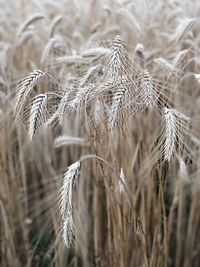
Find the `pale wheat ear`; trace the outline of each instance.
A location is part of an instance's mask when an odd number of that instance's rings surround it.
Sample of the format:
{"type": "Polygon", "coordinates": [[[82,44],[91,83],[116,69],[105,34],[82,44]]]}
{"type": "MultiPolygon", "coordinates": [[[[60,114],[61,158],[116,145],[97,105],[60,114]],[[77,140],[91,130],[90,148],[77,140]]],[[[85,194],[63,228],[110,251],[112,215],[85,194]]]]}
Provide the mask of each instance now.
{"type": "Polygon", "coordinates": [[[180,51],[173,60],[173,63],[172,61],[173,66],[177,69],[178,67],[180,70],[181,66],[183,68],[187,63],[188,56],[189,54],[189,50],[185,49],[185,50],[180,51]],[[184,62],[185,64],[185,65],[183,64],[184,62]]]}
{"type": "Polygon", "coordinates": [[[179,164],[179,174],[180,178],[184,181],[182,182],[189,183],[190,181],[189,179],[187,167],[184,160],[179,156],[177,156],[177,157],[179,164]]]}
{"type": "Polygon", "coordinates": [[[121,167],[120,174],[120,179],[118,183],[119,187],[119,192],[121,193],[125,191],[125,177],[123,169],[121,167]]]}
{"type": "Polygon", "coordinates": [[[41,60],[41,64],[43,65],[45,61],[48,57],[52,48],[54,47],[56,40],[55,38],[50,38],[44,49],[42,53],[41,60]]]}
{"type": "Polygon", "coordinates": [[[8,103],[9,99],[9,95],[5,94],[4,92],[0,90],[0,99],[1,103],[6,104],[4,103],[8,103]]]}
{"type": "Polygon", "coordinates": [[[135,48],[135,53],[140,57],[145,58],[145,48],[143,44],[142,43],[138,43],[135,48]]]}
{"type": "Polygon", "coordinates": [[[102,65],[99,64],[99,65],[94,66],[90,68],[89,69],[85,75],[84,75],[80,81],[80,85],[79,83],[80,87],[81,87],[85,86],[88,82],[89,83],[92,78],[101,70],[102,70],[102,65]]]}
{"type": "Polygon", "coordinates": [[[127,92],[123,86],[120,87],[115,89],[115,92],[113,96],[112,103],[112,104],[108,121],[108,128],[111,130],[119,126],[122,126],[123,123],[125,118],[126,113],[124,111],[123,107],[126,105],[125,102],[127,94],[127,92]]]}
{"type": "Polygon", "coordinates": [[[28,31],[23,32],[19,38],[18,39],[16,43],[16,47],[20,47],[25,44],[26,44],[28,40],[34,36],[34,32],[32,30],[28,30],[28,31]]]}
{"type": "Polygon", "coordinates": [[[52,38],[53,37],[56,26],[61,22],[63,18],[62,15],[59,15],[55,17],[52,22],[50,26],[50,29],[49,38],[52,38]]]}
{"type": "Polygon", "coordinates": [[[183,19],[182,19],[178,25],[178,26],[174,34],[170,39],[170,42],[177,42],[181,40],[184,36],[192,27],[192,26],[194,23],[196,19],[192,18],[185,18],[183,19]]]}
{"type": "Polygon", "coordinates": [[[93,48],[85,50],[81,52],[81,55],[84,59],[84,57],[87,58],[91,57],[104,56],[109,56],[111,53],[111,49],[102,47],[95,47],[97,48],[93,48]]]}
{"type": "Polygon", "coordinates": [[[83,138],[70,136],[65,136],[65,135],[63,136],[59,136],[55,139],[54,143],[54,147],[57,148],[64,146],[74,145],[81,146],[87,146],[87,144],[85,140],[83,138]]]}
{"type": "Polygon", "coordinates": [[[194,76],[198,83],[200,84],[200,74],[196,74],[198,73],[194,74],[194,76]]]}
{"type": "Polygon", "coordinates": [[[146,57],[145,48],[143,44],[142,43],[138,43],[135,48],[134,54],[134,58],[137,60],[141,67],[143,67],[145,63],[146,57]]]}
{"type": "Polygon", "coordinates": [[[79,65],[79,64],[82,65],[88,65],[88,63],[89,63],[87,59],[82,57],[83,56],[77,55],[73,55],[69,56],[65,56],[57,57],[54,61],[53,63],[56,64],[65,64],[66,66],[79,65]]]}
{"type": "Polygon", "coordinates": [[[160,57],[155,59],[154,60],[155,64],[157,65],[164,70],[166,70],[169,74],[174,75],[176,74],[176,70],[175,66],[167,61],[166,59],[160,57]]]}
{"type": "Polygon", "coordinates": [[[141,75],[141,79],[139,87],[140,87],[140,89],[139,96],[140,96],[143,103],[143,104],[140,105],[145,107],[144,108],[151,106],[154,107],[156,106],[157,96],[157,95],[154,89],[154,82],[148,70],[144,70],[141,75]]]}
{"type": "Polygon", "coordinates": [[[82,162],[78,161],[69,166],[67,171],[64,175],[63,180],[63,184],[61,189],[60,204],[60,212],[63,222],[63,229],[62,233],[64,242],[66,246],[66,247],[70,248],[69,247],[73,246],[74,236],[74,230],[73,209],[73,194],[74,188],[77,182],[81,167],[81,163],[82,162]]]}
{"type": "Polygon", "coordinates": [[[128,21],[129,19],[130,25],[132,25],[134,29],[135,27],[135,31],[141,39],[143,36],[143,32],[141,28],[133,14],[126,9],[124,8],[120,8],[122,9],[119,9],[118,13],[122,16],[123,16],[124,19],[128,21]]]}
{"type": "Polygon", "coordinates": [[[34,22],[45,18],[45,15],[43,14],[35,14],[33,15],[32,15],[29,17],[27,19],[19,28],[16,34],[16,37],[19,38],[27,27],[34,22]]]}
{"type": "Polygon", "coordinates": [[[20,114],[29,95],[33,89],[37,82],[41,77],[46,75],[47,74],[40,70],[35,70],[35,71],[29,74],[29,76],[28,76],[21,81],[17,89],[17,97],[15,107],[15,111],[16,117],[17,119],[20,115],[20,114]]]}
{"type": "MultiPolygon", "coordinates": [[[[133,117],[142,112],[147,108],[152,108],[157,109],[158,103],[158,90],[155,83],[148,70],[144,69],[146,70],[141,71],[140,73],[135,80],[129,82],[129,84],[123,83],[122,79],[122,84],[126,89],[124,94],[124,98],[123,105],[122,104],[119,111],[118,109],[118,115],[123,114],[123,119],[127,118],[131,116],[133,117]]],[[[117,94],[117,89],[116,92],[117,94]]]]}
{"type": "Polygon", "coordinates": [[[164,144],[161,150],[163,154],[164,158],[164,160],[170,161],[170,160],[175,153],[177,154],[179,149],[184,147],[185,145],[184,137],[186,136],[188,132],[188,128],[190,120],[190,119],[179,111],[178,111],[174,109],[170,109],[165,107],[164,109],[163,107],[164,130],[163,134],[164,136],[164,144]]]}
{"type": "Polygon", "coordinates": [[[122,43],[122,42],[119,35],[117,35],[113,40],[113,44],[111,48],[111,52],[106,68],[105,72],[106,74],[106,79],[113,81],[118,81],[116,80],[122,79],[125,74],[129,64],[128,55],[124,46],[122,43]]]}
{"type": "Polygon", "coordinates": [[[177,129],[176,120],[173,113],[170,109],[166,108],[164,108],[163,112],[165,124],[165,136],[164,153],[164,159],[168,161],[170,161],[171,158],[175,149],[176,137],[177,129]]]}
{"type": "Polygon", "coordinates": [[[34,135],[39,127],[45,122],[46,118],[46,114],[47,102],[48,98],[47,94],[38,94],[34,99],[31,105],[30,115],[29,122],[29,129],[28,134],[31,141],[33,136],[34,135]]]}

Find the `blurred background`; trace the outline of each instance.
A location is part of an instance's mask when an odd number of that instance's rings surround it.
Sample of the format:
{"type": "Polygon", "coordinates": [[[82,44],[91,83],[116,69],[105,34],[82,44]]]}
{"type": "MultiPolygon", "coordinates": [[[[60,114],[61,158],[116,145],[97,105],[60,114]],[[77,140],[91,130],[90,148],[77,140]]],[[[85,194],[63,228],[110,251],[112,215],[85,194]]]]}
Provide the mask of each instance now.
{"type": "MultiPolygon", "coordinates": [[[[200,182],[199,178],[200,114],[200,74],[199,48],[200,44],[199,27],[200,2],[196,0],[191,1],[139,0],[134,1],[118,0],[64,0],[56,1],[46,0],[42,1],[36,0],[0,0],[0,267],[37,266],[108,266],[157,266],[196,267],[200,266],[200,182]],[[82,121],[75,116],[67,116],[61,124],[39,131],[30,142],[27,133],[27,114],[20,120],[16,120],[14,113],[17,89],[20,80],[37,68],[49,73],[64,87],[85,73],[85,60],[92,66],[99,60],[98,56],[90,60],[91,49],[99,47],[110,48],[115,35],[120,35],[131,60],[142,69],[148,69],[163,91],[166,99],[170,98],[170,104],[191,118],[188,147],[183,153],[185,174],[181,173],[176,160],[172,160],[170,164],[145,160],[155,137],[155,131],[161,123],[159,117],[150,109],[137,118],[132,120],[126,131],[127,136],[114,136],[105,143],[88,145],[89,136],[82,121]],[[67,171],[67,167],[85,154],[96,154],[112,164],[118,173],[123,168],[129,189],[128,195],[115,192],[116,180],[112,171],[92,160],[83,163],[77,200],[76,239],[74,248],[66,248],[62,239],[62,223],[59,213],[59,200],[63,174],[67,171]],[[54,140],[61,135],[80,137],[86,140],[84,145],[75,143],[59,147],[55,147],[54,140]],[[169,78],[170,63],[178,56],[181,62],[173,79],[169,78]],[[163,58],[167,61],[161,61],[159,67],[154,62],[154,58],[163,58]]],[[[35,94],[55,89],[56,84],[44,78],[35,88],[35,94]]]]}

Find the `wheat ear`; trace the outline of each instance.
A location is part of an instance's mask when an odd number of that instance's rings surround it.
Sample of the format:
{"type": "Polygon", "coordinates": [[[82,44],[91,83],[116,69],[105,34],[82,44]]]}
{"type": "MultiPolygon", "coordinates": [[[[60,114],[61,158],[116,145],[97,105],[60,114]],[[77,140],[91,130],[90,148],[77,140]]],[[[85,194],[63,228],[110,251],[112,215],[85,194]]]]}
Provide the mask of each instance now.
{"type": "Polygon", "coordinates": [[[55,17],[52,22],[50,26],[50,30],[49,37],[52,38],[53,37],[56,26],[60,23],[63,18],[61,15],[59,15],[55,17]]]}
{"type": "Polygon", "coordinates": [[[33,89],[37,82],[40,78],[41,77],[45,75],[46,74],[42,71],[40,70],[36,70],[33,72],[29,74],[31,75],[28,76],[20,82],[20,84],[17,90],[18,91],[17,96],[15,107],[15,112],[17,118],[19,116],[24,104],[26,101],[28,96],[33,89]]]}
{"type": "Polygon", "coordinates": [[[165,107],[163,110],[164,121],[165,125],[164,134],[164,159],[170,161],[171,158],[174,153],[178,151],[176,150],[185,144],[184,139],[184,134],[187,134],[188,130],[188,127],[190,120],[187,116],[180,112],[175,109],[170,109],[165,107]]]}
{"type": "Polygon", "coordinates": [[[30,139],[32,139],[33,136],[39,127],[44,123],[45,119],[45,114],[47,103],[47,98],[48,100],[47,94],[38,94],[34,99],[32,103],[31,108],[29,122],[29,130],[28,134],[30,139]]]}
{"type": "Polygon", "coordinates": [[[112,51],[109,58],[106,73],[106,78],[109,80],[118,81],[116,80],[122,79],[123,76],[126,71],[127,65],[126,67],[126,63],[128,66],[128,56],[124,46],[122,43],[119,35],[118,35],[114,38],[113,42],[113,46],[112,44],[111,51],[112,51]]]}
{"type": "Polygon", "coordinates": [[[119,185],[119,191],[120,193],[124,192],[125,188],[125,177],[123,169],[121,167],[120,174],[120,179],[118,183],[119,185]]]}
{"type": "Polygon", "coordinates": [[[154,58],[154,62],[160,67],[165,70],[170,74],[174,74],[176,73],[176,69],[174,65],[168,62],[166,59],[160,57],[155,59],[154,58]]]}
{"type": "Polygon", "coordinates": [[[80,82],[80,86],[82,87],[88,83],[92,77],[94,77],[96,73],[100,71],[102,69],[102,65],[99,64],[99,65],[91,67],[83,77],[80,82]]]}
{"type": "Polygon", "coordinates": [[[154,84],[153,80],[150,75],[148,71],[149,70],[144,70],[142,74],[142,76],[140,84],[141,92],[139,94],[141,98],[143,103],[142,106],[146,107],[144,108],[151,106],[155,106],[156,104],[156,94],[154,90],[154,84]]]}
{"type": "Polygon", "coordinates": [[[74,223],[72,214],[73,210],[73,190],[78,178],[81,166],[81,163],[78,161],[69,166],[67,171],[64,175],[63,180],[63,184],[61,190],[60,207],[60,211],[63,222],[63,237],[66,247],[70,247],[73,245],[74,229],[74,223]]]}
{"type": "Polygon", "coordinates": [[[191,28],[195,21],[195,19],[193,18],[185,18],[181,20],[174,34],[170,39],[170,42],[174,42],[175,40],[177,42],[181,40],[184,36],[191,28]]]}
{"type": "Polygon", "coordinates": [[[28,26],[34,22],[45,18],[45,15],[43,14],[36,14],[32,15],[29,17],[27,19],[19,28],[17,32],[16,36],[19,38],[23,32],[28,26]]]}
{"type": "Polygon", "coordinates": [[[114,94],[112,103],[111,110],[108,123],[108,126],[111,130],[117,126],[119,126],[123,123],[125,118],[123,117],[126,115],[126,111],[125,108],[123,108],[125,105],[126,92],[125,88],[121,87],[123,88],[116,88],[115,94],[114,94]]]}
{"type": "Polygon", "coordinates": [[[164,108],[164,112],[165,130],[165,136],[164,153],[164,159],[169,161],[171,158],[175,148],[176,136],[177,127],[176,123],[176,119],[173,113],[170,109],[166,108],[164,108]]]}
{"type": "Polygon", "coordinates": [[[79,137],[67,136],[59,136],[55,139],[54,143],[54,147],[58,148],[62,146],[75,145],[82,146],[86,146],[86,143],[84,139],[79,137]]]}

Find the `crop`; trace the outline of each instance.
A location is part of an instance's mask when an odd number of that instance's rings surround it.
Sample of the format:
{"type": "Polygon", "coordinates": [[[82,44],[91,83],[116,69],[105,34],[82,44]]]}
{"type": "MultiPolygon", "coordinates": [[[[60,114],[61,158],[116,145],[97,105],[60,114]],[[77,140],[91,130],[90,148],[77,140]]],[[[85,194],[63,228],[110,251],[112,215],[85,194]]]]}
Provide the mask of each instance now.
{"type": "Polygon", "coordinates": [[[199,128],[199,59],[198,12],[200,5],[196,0],[192,5],[184,1],[134,1],[79,1],[62,1],[55,3],[49,0],[44,2],[34,1],[27,3],[20,1],[4,3],[3,24],[0,33],[2,37],[0,60],[0,129],[1,135],[0,158],[1,184],[0,195],[1,227],[2,237],[0,242],[1,250],[0,259],[2,266],[119,266],[198,266],[200,258],[199,171],[199,162],[198,158],[200,141],[199,128]],[[9,17],[13,3],[18,17],[9,17]]]}

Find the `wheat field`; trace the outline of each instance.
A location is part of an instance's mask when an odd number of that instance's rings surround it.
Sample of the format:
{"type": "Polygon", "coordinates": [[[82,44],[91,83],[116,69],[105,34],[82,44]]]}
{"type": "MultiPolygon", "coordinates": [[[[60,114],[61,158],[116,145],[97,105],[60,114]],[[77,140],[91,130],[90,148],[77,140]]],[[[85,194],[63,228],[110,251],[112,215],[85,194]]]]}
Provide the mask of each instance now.
{"type": "Polygon", "coordinates": [[[46,0],[0,0],[0,221],[0,266],[5,267],[91,267],[200,267],[200,78],[200,2],[183,0],[62,0],[58,1],[46,0]]]}

